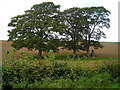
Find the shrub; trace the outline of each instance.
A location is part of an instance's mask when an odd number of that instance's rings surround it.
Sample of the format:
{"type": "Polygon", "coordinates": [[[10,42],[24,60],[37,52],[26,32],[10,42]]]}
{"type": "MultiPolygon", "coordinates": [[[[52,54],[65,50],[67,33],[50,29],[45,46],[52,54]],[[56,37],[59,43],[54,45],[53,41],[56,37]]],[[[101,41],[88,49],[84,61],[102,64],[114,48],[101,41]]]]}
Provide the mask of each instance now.
{"type": "Polygon", "coordinates": [[[26,88],[28,82],[26,81],[20,81],[22,82],[17,82],[13,84],[13,88],[26,88]]]}
{"type": "Polygon", "coordinates": [[[31,74],[32,75],[30,71],[34,70],[36,68],[32,66],[35,64],[33,63],[37,61],[37,60],[32,58],[30,59],[29,57],[29,62],[26,57],[24,57],[18,60],[12,60],[7,62],[3,64],[3,69],[2,67],[3,75],[2,77],[3,81],[3,86],[7,86],[11,87],[14,83],[19,82],[21,82],[19,81],[23,78],[28,79],[26,78],[30,78],[31,74]]]}
{"type": "Polygon", "coordinates": [[[93,77],[91,79],[92,82],[94,87],[105,87],[111,85],[112,83],[111,79],[112,79],[111,75],[108,73],[99,73],[101,74],[97,74],[93,77]]]}
{"type": "Polygon", "coordinates": [[[97,74],[92,77],[88,78],[90,77],[80,77],[78,81],[77,79],[75,82],[76,83],[75,87],[80,88],[98,88],[102,87],[100,88],[111,87],[109,86],[113,84],[113,82],[111,80],[112,78],[110,74],[106,73],[100,73],[102,74],[97,74]]]}
{"type": "Polygon", "coordinates": [[[7,49],[6,54],[9,54],[11,52],[8,50],[7,49]]]}
{"type": "Polygon", "coordinates": [[[10,87],[14,85],[14,83],[22,82],[21,81],[21,80],[23,77],[25,81],[29,81],[26,83],[31,84],[29,83],[34,83],[36,79],[37,80],[42,81],[41,79],[43,78],[50,77],[51,79],[55,79],[61,77],[61,76],[65,77],[69,70],[70,73],[70,69],[67,67],[66,67],[67,65],[66,64],[62,64],[55,62],[51,62],[51,64],[47,66],[45,65],[44,64],[38,67],[37,68],[34,64],[37,60],[32,58],[31,56],[27,56],[29,57],[24,57],[18,60],[14,60],[14,63],[12,60],[10,63],[10,61],[3,65],[3,86],[8,86],[10,87]]]}
{"type": "Polygon", "coordinates": [[[49,61],[50,63],[45,64],[41,64],[38,66],[34,65],[39,61],[33,57],[35,56],[30,55],[28,56],[21,57],[19,60],[12,59],[14,60],[9,61],[4,64],[3,65],[3,87],[6,88],[17,88],[27,88],[49,88],[85,88],[104,87],[113,87],[117,85],[117,82],[118,84],[120,80],[119,78],[119,74],[118,67],[117,69],[118,64],[105,64],[105,65],[101,67],[96,67],[98,68],[94,70],[90,70],[85,68],[84,69],[80,67],[70,67],[66,64],[68,63],[63,63],[56,61],[49,61]]]}
{"type": "Polygon", "coordinates": [[[106,63],[105,65],[101,66],[99,71],[101,72],[99,73],[104,72],[109,72],[107,73],[111,74],[111,76],[115,78],[120,77],[119,74],[120,76],[120,69],[119,71],[120,65],[120,64],[116,63],[118,64],[113,63],[111,64],[106,63]]]}
{"type": "Polygon", "coordinates": [[[68,78],[64,79],[65,78],[61,78],[57,80],[56,80],[52,83],[50,84],[50,88],[73,88],[73,86],[74,82],[72,80],[68,78]]]}
{"type": "Polygon", "coordinates": [[[49,50],[49,53],[48,51],[47,56],[44,56],[44,59],[49,60],[54,60],[55,58],[55,56],[53,50],[49,50]]]}
{"type": "Polygon", "coordinates": [[[48,84],[43,83],[43,84],[39,81],[35,81],[35,82],[28,85],[27,88],[46,88],[48,84]]]}
{"type": "Polygon", "coordinates": [[[60,78],[53,81],[53,79],[51,82],[51,78],[47,78],[49,77],[45,78],[44,78],[42,82],[42,83],[38,81],[37,81],[34,83],[28,85],[28,88],[47,88],[45,87],[50,88],[72,88],[74,83],[73,82],[71,79],[66,79],[60,78]]]}

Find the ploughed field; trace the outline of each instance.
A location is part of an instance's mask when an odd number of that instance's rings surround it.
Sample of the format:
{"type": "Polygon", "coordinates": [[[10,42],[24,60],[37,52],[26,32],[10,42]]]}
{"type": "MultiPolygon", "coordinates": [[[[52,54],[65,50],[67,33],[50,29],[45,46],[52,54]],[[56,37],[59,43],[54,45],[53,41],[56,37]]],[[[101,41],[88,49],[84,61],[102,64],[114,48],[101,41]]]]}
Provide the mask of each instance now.
{"type": "MultiPolygon", "coordinates": [[[[104,47],[101,49],[96,49],[95,51],[95,55],[98,57],[118,57],[118,49],[120,49],[120,43],[102,43],[104,47]]],[[[9,59],[12,54],[13,56],[13,52],[14,53],[12,49],[14,48],[11,46],[11,43],[13,42],[1,41],[0,42],[2,42],[2,59],[4,60],[8,60],[9,59]],[[8,55],[6,55],[6,51],[9,50],[10,52],[10,54],[8,55]]],[[[27,56],[28,54],[37,55],[38,51],[37,50],[29,51],[25,48],[21,48],[23,49],[17,50],[16,55],[19,59],[19,54],[20,52],[24,52],[27,56]]],[[[55,54],[64,54],[64,53],[68,54],[72,53],[72,51],[64,49],[60,49],[58,53],[55,54]]],[[[82,54],[86,52],[84,51],[79,50],[81,51],[77,53],[79,53],[82,54]]]]}

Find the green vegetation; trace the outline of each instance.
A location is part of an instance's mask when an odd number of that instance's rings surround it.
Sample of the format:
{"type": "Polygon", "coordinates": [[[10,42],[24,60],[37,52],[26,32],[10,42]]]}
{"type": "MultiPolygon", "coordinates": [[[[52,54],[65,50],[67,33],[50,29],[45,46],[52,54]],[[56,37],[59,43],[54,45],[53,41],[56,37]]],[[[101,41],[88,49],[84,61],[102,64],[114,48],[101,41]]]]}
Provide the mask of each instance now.
{"type": "Polygon", "coordinates": [[[54,50],[50,50],[47,55],[48,56],[44,56],[44,59],[49,60],[54,60],[55,59],[55,55],[53,51],[54,50]]]}
{"type": "MultiPolygon", "coordinates": [[[[4,89],[17,88],[118,88],[118,84],[120,81],[119,73],[120,75],[120,73],[118,69],[119,65],[117,62],[117,58],[86,58],[85,60],[85,58],[77,60],[73,59],[66,60],[67,55],[55,55],[55,58],[51,58],[46,60],[39,60],[34,57],[35,56],[29,55],[27,56],[23,56],[18,60],[17,60],[14,58],[9,61],[5,62],[3,62],[3,78],[2,76],[3,82],[3,87],[4,89]],[[93,63],[94,61],[95,63],[95,64],[93,63]],[[100,62],[102,61],[103,63],[100,62]]],[[[52,56],[52,51],[51,50],[48,54],[52,56]]]]}
{"type": "Polygon", "coordinates": [[[73,57],[76,57],[77,51],[82,50],[86,51],[86,55],[87,57],[94,56],[94,51],[93,49],[91,53],[90,50],[91,45],[95,49],[101,48],[103,47],[99,42],[100,39],[102,38],[106,38],[106,36],[102,30],[102,29],[106,28],[109,29],[110,27],[110,20],[108,16],[110,15],[110,12],[103,7],[92,7],[82,8],[76,7],[70,8],[61,12],[60,11],[60,5],[56,5],[52,2],[44,2],[40,4],[33,5],[30,10],[26,10],[24,14],[22,15],[18,15],[12,18],[8,26],[13,27],[11,30],[8,30],[9,36],[8,34],[9,38],[8,41],[13,41],[12,46],[17,49],[20,49],[24,47],[30,50],[34,50],[34,49],[39,51],[38,54],[38,58],[42,58],[42,52],[44,51],[48,52],[51,48],[54,52],[58,51],[58,47],[62,46],[63,47],[73,51],[73,57]]]}
{"type": "MultiPolygon", "coordinates": [[[[0,89],[2,89],[2,65],[0,65],[0,89]]],[[[0,60],[0,64],[3,64],[1,62],[0,60]]]]}
{"type": "Polygon", "coordinates": [[[108,28],[106,29],[110,28],[110,23],[109,25],[110,19],[108,17],[110,13],[110,12],[103,7],[98,7],[82,8],[74,7],[63,11],[62,14],[62,21],[67,27],[62,31],[66,34],[63,36],[67,36],[63,39],[66,41],[65,44],[66,48],[71,49],[69,50],[73,50],[73,52],[74,56],[79,49],[82,50],[86,51],[86,55],[89,56],[90,56],[90,51],[89,53],[90,46],[94,47],[96,49],[104,47],[99,43],[99,41],[102,37],[105,38],[106,38],[106,36],[102,30],[104,28],[108,28]],[[81,42],[81,44],[78,43],[81,42]]]}
{"type": "Polygon", "coordinates": [[[78,7],[65,10],[62,12],[60,12],[60,5],[56,5],[52,2],[42,2],[44,3],[33,5],[30,10],[26,10],[24,14],[13,17],[8,25],[14,28],[8,31],[9,35],[9,41],[13,41],[12,45],[15,49],[11,51],[6,50],[6,55],[12,52],[15,53],[11,57],[11,59],[3,62],[3,89],[18,88],[118,88],[118,83],[120,83],[120,72],[117,68],[120,66],[117,62],[117,58],[113,58],[105,57],[107,58],[98,57],[94,57],[94,49],[103,48],[99,41],[102,37],[105,38],[106,36],[102,30],[104,28],[110,28],[109,21],[110,23],[109,17],[110,12],[103,7],[98,7],[78,8],[78,7]],[[16,50],[23,48],[24,47],[30,50],[38,50],[38,56],[28,55],[21,51],[18,58],[16,55],[16,50]],[[57,52],[60,46],[68,49],[74,52],[71,54],[54,54],[54,52],[57,52]],[[86,51],[86,54],[80,55],[76,53],[80,50],[86,51]],[[45,55],[42,55],[43,50],[44,51],[49,52],[45,55]],[[90,46],[95,48],[90,51],[90,46]]]}
{"type": "Polygon", "coordinates": [[[17,49],[21,49],[22,47],[26,47],[27,49],[32,50],[34,49],[39,51],[38,54],[38,58],[41,58],[42,52],[43,51],[49,51],[51,49],[55,51],[57,50],[58,44],[58,39],[59,39],[57,34],[55,34],[56,31],[56,33],[59,31],[57,30],[62,30],[63,24],[60,23],[59,17],[58,15],[60,12],[59,7],[60,9],[60,5],[55,5],[54,3],[50,2],[44,2],[41,4],[37,4],[32,6],[30,10],[26,10],[24,15],[18,15],[12,18],[11,17],[11,22],[7,25],[13,27],[12,29],[8,31],[9,33],[9,41],[13,41],[12,46],[17,49]]]}
{"type": "MultiPolygon", "coordinates": [[[[56,54],[55,57],[56,60],[65,60],[63,61],[68,60],[73,60],[78,61],[76,60],[81,61],[92,61],[105,60],[103,61],[107,60],[105,61],[114,60],[118,60],[118,57],[80,57],[74,58],[72,54],[56,54]]],[[[79,53],[78,55],[80,56],[79,53]]]]}

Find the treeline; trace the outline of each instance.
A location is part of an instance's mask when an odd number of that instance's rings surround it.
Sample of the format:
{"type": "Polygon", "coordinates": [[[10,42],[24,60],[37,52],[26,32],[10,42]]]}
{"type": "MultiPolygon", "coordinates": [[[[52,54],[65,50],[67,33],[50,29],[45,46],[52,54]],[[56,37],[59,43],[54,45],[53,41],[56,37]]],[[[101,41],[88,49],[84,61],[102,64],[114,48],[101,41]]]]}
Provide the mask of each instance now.
{"type": "Polygon", "coordinates": [[[38,57],[41,58],[42,52],[43,51],[49,51],[51,48],[53,51],[57,51],[59,46],[62,46],[73,51],[73,55],[76,55],[76,52],[80,50],[82,50],[86,51],[86,55],[89,56],[90,56],[90,54],[89,50],[90,46],[94,47],[96,49],[104,47],[99,43],[99,41],[102,37],[105,38],[106,38],[106,36],[104,32],[101,30],[104,28],[110,28],[110,20],[108,16],[109,16],[110,12],[103,7],[90,7],[82,8],[76,7],[70,8],[61,12],[60,9],[60,5],[56,5],[52,2],[44,2],[40,4],[33,5],[30,10],[26,10],[24,14],[22,15],[18,15],[12,18],[8,26],[13,27],[11,30],[8,30],[9,36],[8,34],[9,38],[8,41],[13,41],[13,42],[12,46],[17,49],[19,49],[23,47],[25,47],[31,50],[34,49],[39,50],[38,57]],[[78,43],[81,42],[80,44],[78,43]]]}

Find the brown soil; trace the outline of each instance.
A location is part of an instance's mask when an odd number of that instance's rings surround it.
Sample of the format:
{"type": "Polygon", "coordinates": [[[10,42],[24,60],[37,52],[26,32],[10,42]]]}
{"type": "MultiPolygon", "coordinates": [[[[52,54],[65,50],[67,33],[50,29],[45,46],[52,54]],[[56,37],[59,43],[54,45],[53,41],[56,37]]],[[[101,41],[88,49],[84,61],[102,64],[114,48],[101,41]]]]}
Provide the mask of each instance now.
{"type": "MultiPolygon", "coordinates": [[[[19,57],[21,50],[23,52],[24,50],[25,54],[34,54],[35,55],[39,52],[37,50],[29,51],[25,48],[23,48],[19,50],[18,49],[16,53],[13,52],[13,47],[11,45],[12,42],[2,41],[2,46],[1,45],[0,47],[2,47],[2,51],[1,50],[0,53],[1,56],[1,51],[2,53],[2,59],[4,59],[2,60],[10,58],[12,54],[13,55],[16,54],[17,56],[18,57],[19,57]],[[7,55],[6,52],[8,49],[10,52],[11,53],[7,55]]],[[[104,47],[101,49],[99,49],[95,50],[95,55],[99,57],[118,57],[118,45],[120,48],[120,45],[117,43],[102,43],[104,47]]],[[[72,53],[72,51],[64,49],[60,49],[59,53],[72,53]]],[[[79,53],[86,53],[84,51],[80,51],[79,53]]]]}
{"type": "Polygon", "coordinates": [[[96,55],[102,57],[100,56],[105,57],[107,56],[108,57],[118,57],[118,49],[120,49],[120,42],[119,44],[117,43],[102,43],[104,47],[101,49],[95,50],[95,53],[96,55]]]}

